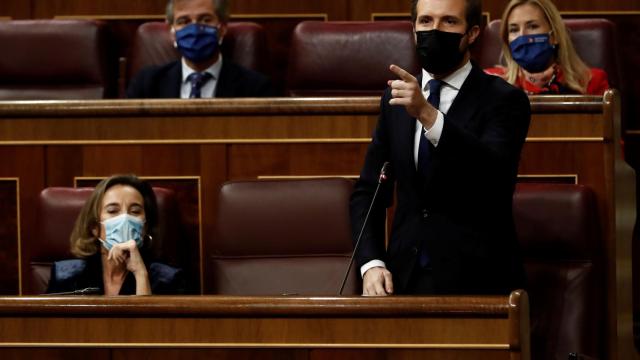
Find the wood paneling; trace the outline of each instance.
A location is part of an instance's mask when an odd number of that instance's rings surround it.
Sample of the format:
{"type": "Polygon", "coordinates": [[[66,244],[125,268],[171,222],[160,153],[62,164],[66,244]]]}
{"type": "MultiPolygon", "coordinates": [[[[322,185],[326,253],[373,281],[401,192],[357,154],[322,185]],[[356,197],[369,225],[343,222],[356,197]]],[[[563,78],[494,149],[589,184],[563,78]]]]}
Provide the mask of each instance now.
{"type": "MultiPolygon", "coordinates": [[[[214,220],[218,186],[224,181],[231,179],[250,179],[263,176],[357,175],[360,169],[365,150],[377,117],[379,100],[375,98],[298,99],[294,98],[273,99],[149,100],[34,102],[0,102],[0,158],[13,159],[5,170],[7,176],[26,178],[26,174],[20,172],[20,165],[30,163],[29,180],[40,186],[28,186],[23,198],[34,197],[48,183],[67,184],[73,176],[106,176],[113,172],[135,172],[142,176],[201,176],[201,187],[204,289],[207,293],[208,254],[210,250],[206,244],[215,238],[214,220]]],[[[577,175],[578,183],[590,186],[596,193],[607,257],[607,290],[609,294],[630,294],[627,270],[615,268],[618,264],[630,261],[629,254],[617,251],[629,239],[615,234],[618,203],[614,196],[616,182],[613,170],[621,160],[617,139],[620,133],[613,130],[620,118],[618,111],[619,99],[614,91],[602,98],[594,96],[577,96],[531,97],[533,116],[522,158],[520,175],[577,175]]],[[[615,298],[609,298],[607,318],[611,344],[615,344],[615,331],[622,316],[615,298]]],[[[22,223],[34,223],[26,211],[22,223]]],[[[610,354],[618,350],[612,345],[610,354]]]]}
{"type": "Polygon", "coordinates": [[[229,169],[228,145],[222,144],[210,144],[201,146],[200,167],[202,184],[201,189],[201,202],[202,206],[201,219],[201,229],[203,235],[201,247],[202,251],[201,258],[202,263],[201,267],[203,271],[204,277],[201,289],[205,293],[209,293],[210,289],[207,274],[211,274],[211,265],[208,254],[212,253],[211,245],[213,236],[215,233],[215,221],[217,213],[217,206],[219,189],[223,183],[229,179],[228,169],[229,169]]]}
{"type": "Polygon", "coordinates": [[[44,187],[45,180],[44,171],[44,150],[38,147],[0,146],[0,157],[2,165],[0,169],[0,178],[6,178],[17,179],[7,182],[1,182],[2,188],[8,192],[2,195],[3,203],[3,211],[8,217],[8,224],[4,224],[7,238],[3,239],[2,250],[5,261],[0,262],[1,282],[8,287],[0,290],[1,294],[19,294],[21,290],[19,280],[22,274],[27,274],[27,266],[23,261],[19,262],[19,247],[23,259],[27,250],[24,245],[25,239],[33,238],[36,224],[34,213],[36,207],[38,194],[44,187]],[[14,206],[18,205],[14,200],[19,186],[19,206],[21,215],[11,215],[14,206]],[[19,218],[18,228],[11,231],[11,229],[19,218]],[[14,242],[16,234],[21,243],[14,242]],[[12,233],[16,230],[20,233],[12,233]]]}
{"type": "Polygon", "coordinates": [[[640,1],[638,0],[603,1],[595,0],[575,0],[571,1],[554,1],[560,11],[627,11],[640,10],[640,1]]]}
{"type": "MultiPolygon", "coordinates": [[[[32,3],[33,18],[49,18],[64,15],[151,15],[164,14],[166,1],[162,0],[145,1],[139,0],[134,1],[120,0],[106,0],[89,2],[78,0],[40,0],[32,3]]],[[[264,1],[248,0],[231,1],[231,14],[315,14],[320,13],[327,14],[330,20],[348,20],[347,3],[340,1],[318,2],[303,2],[292,0],[270,0],[264,1]]]]}
{"type": "Polygon", "coordinates": [[[50,348],[46,349],[42,348],[31,348],[27,349],[23,348],[5,348],[0,350],[0,355],[5,359],[43,359],[50,360],[60,359],[71,360],[84,360],[88,359],[95,360],[111,360],[111,350],[107,349],[76,349],[62,348],[54,349],[50,348]]]}
{"type": "MultiPolygon", "coordinates": [[[[363,0],[349,0],[350,20],[356,20],[367,21],[372,20],[372,14],[379,14],[383,15],[388,14],[395,14],[395,16],[401,16],[404,14],[404,18],[410,20],[411,1],[407,0],[373,1],[363,0]]],[[[494,0],[495,1],[482,1],[483,12],[485,12],[490,20],[501,17],[503,9],[507,2],[494,0]]]]}
{"type": "Polygon", "coordinates": [[[138,15],[163,14],[165,11],[166,0],[109,0],[93,1],[71,0],[39,0],[37,1],[32,1],[32,13],[34,18],[51,18],[61,15],[138,15]]]}
{"type": "MultiPolygon", "coordinates": [[[[113,349],[111,352],[114,360],[129,360],[152,359],[172,360],[195,359],[210,360],[208,359],[227,360],[250,360],[254,359],[267,360],[310,360],[309,351],[302,349],[261,349],[257,350],[203,349],[113,349]]],[[[330,359],[325,357],[324,359],[330,359]]]]}
{"type": "MultiPolygon", "coordinates": [[[[349,10],[349,20],[370,20],[373,13],[410,13],[410,0],[404,0],[370,1],[366,0],[348,0],[349,10]]],[[[640,0],[626,0],[611,2],[607,2],[596,0],[588,0],[584,1],[578,0],[570,1],[553,1],[560,11],[635,11],[640,10],[640,0]]],[[[489,1],[482,1],[483,11],[489,13],[491,19],[499,19],[502,15],[503,9],[509,1],[503,0],[493,0],[489,1]]]]}
{"type": "Polygon", "coordinates": [[[275,146],[271,144],[244,144],[231,145],[229,149],[229,178],[233,180],[254,179],[264,176],[294,175],[299,176],[325,176],[329,175],[340,176],[358,176],[360,167],[362,166],[367,143],[357,144],[350,143],[344,144],[283,144],[275,146]]]}
{"type": "MultiPolygon", "coordinates": [[[[237,14],[292,14],[325,13],[329,16],[329,20],[369,20],[372,13],[408,13],[410,5],[409,0],[395,0],[379,1],[357,0],[342,1],[338,0],[319,2],[315,1],[273,0],[264,1],[254,0],[231,1],[231,12],[237,14]]],[[[162,0],[145,1],[141,0],[103,0],[90,2],[78,0],[40,0],[36,1],[4,0],[0,6],[0,16],[7,16],[15,18],[49,18],[60,15],[139,15],[160,14],[164,13],[166,1],[162,0]]],[[[640,10],[640,0],[623,0],[612,2],[604,2],[597,0],[573,0],[569,1],[555,1],[560,11],[577,11],[640,10]]],[[[499,18],[506,3],[504,0],[483,1],[484,11],[490,12],[492,18],[499,18]]]]}
{"type": "MultiPolygon", "coordinates": [[[[261,99],[207,99],[187,101],[177,99],[147,100],[79,101],[33,102],[0,102],[0,139],[5,144],[39,144],[55,145],[76,143],[83,144],[91,143],[108,145],[119,144],[196,144],[262,142],[326,142],[351,141],[355,138],[367,141],[377,118],[379,99],[372,97],[357,98],[283,98],[261,99]],[[51,116],[56,117],[55,126],[52,126],[51,116]]],[[[141,155],[134,155],[130,161],[142,163],[141,155]]]]}
{"type": "Polygon", "coordinates": [[[409,14],[410,10],[410,1],[406,0],[368,1],[370,0],[351,0],[348,2],[349,8],[350,20],[371,21],[371,14],[376,13],[402,13],[409,14]]]}
{"type": "MultiPolygon", "coordinates": [[[[49,187],[59,186],[64,187],[73,187],[75,178],[84,175],[83,169],[84,157],[84,153],[80,147],[66,146],[50,146],[46,148],[45,155],[46,159],[45,163],[46,181],[46,186],[49,187]]],[[[91,159],[99,163],[100,159],[91,159]]]]}
{"type": "Polygon", "coordinates": [[[349,20],[347,12],[348,6],[348,2],[344,1],[308,1],[286,0],[243,0],[239,1],[231,1],[231,14],[270,14],[274,15],[291,14],[326,14],[331,21],[340,21],[349,20]]]}
{"type": "Polygon", "coordinates": [[[11,295],[19,293],[19,280],[18,276],[19,262],[19,204],[18,200],[19,184],[19,179],[4,178],[0,178],[0,219],[3,219],[0,223],[0,255],[0,294],[5,295],[11,295]]]}
{"type": "MultiPolygon", "coordinates": [[[[320,351],[313,357],[324,354],[350,355],[354,358],[369,359],[372,350],[382,350],[393,358],[403,358],[395,354],[398,350],[405,356],[433,356],[446,359],[529,359],[529,307],[527,294],[517,290],[509,296],[425,297],[341,297],[337,298],[249,297],[208,296],[204,297],[76,297],[0,298],[0,348],[19,345],[26,348],[43,346],[120,348],[119,355],[124,357],[129,347],[181,349],[214,348],[213,354],[226,358],[233,355],[256,358],[261,350],[270,355],[281,351],[286,358],[297,358],[310,351],[320,351]]],[[[143,353],[145,358],[165,357],[161,351],[143,353]]],[[[202,353],[190,351],[190,355],[212,355],[209,349],[202,353]]]]}
{"type": "Polygon", "coordinates": [[[5,19],[9,18],[16,19],[27,19],[32,18],[31,9],[31,5],[29,1],[11,0],[13,1],[4,1],[0,2],[0,18],[5,19]]]}

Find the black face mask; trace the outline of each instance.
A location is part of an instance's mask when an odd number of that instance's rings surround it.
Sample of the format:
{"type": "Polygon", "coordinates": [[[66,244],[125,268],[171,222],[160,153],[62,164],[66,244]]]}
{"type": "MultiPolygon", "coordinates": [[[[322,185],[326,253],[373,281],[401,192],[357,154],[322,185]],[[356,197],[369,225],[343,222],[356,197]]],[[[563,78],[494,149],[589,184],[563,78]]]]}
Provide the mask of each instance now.
{"type": "Polygon", "coordinates": [[[444,32],[436,29],[427,31],[416,31],[417,41],[416,48],[420,63],[423,69],[432,74],[440,75],[448,73],[455,69],[463,59],[465,52],[459,49],[461,40],[465,34],[449,32],[444,32]]]}

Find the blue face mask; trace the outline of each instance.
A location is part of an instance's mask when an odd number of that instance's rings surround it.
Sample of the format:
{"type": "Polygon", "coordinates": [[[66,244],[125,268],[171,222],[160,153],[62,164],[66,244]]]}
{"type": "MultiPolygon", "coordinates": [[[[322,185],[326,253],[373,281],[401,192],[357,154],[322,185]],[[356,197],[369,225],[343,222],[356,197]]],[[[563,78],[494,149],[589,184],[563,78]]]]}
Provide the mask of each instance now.
{"type": "Polygon", "coordinates": [[[218,28],[201,24],[192,23],[175,32],[176,40],[176,47],[185,58],[193,62],[198,63],[211,59],[218,51],[219,44],[218,33],[218,28]]]}
{"type": "Polygon", "coordinates": [[[513,40],[510,44],[511,55],[516,62],[523,68],[529,72],[534,73],[542,72],[549,67],[552,60],[556,53],[556,49],[554,45],[551,44],[549,34],[535,34],[533,35],[523,35],[513,40]]]}
{"type": "Polygon", "coordinates": [[[143,245],[142,234],[144,223],[144,221],[128,214],[121,214],[121,215],[108,219],[102,222],[105,227],[105,239],[99,239],[107,250],[110,250],[114,245],[126,242],[130,240],[134,240],[139,249],[143,245]]]}

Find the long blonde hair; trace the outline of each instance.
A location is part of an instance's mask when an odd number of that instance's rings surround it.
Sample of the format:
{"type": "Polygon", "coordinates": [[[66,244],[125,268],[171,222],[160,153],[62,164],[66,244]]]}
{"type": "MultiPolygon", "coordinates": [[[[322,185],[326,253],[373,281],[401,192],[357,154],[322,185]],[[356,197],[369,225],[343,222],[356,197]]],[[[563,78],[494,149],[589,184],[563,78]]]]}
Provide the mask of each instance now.
{"type": "Polygon", "coordinates": [[[549,0],[511,0],[505,9],[502,16],[500,32],[502,41],[502,56],[506,64],[506,79],[510,84],[515,84],[521,67],[516,63],[511,54],[509,45],[508,18],[514,8],[526,4],[533,4],[539,7],[543,12],[551,28],[553,35],[558,43],[557,56],[556,60],[563,73],[564,79],[564,85],[582,94],[586,93],[588,84],[591,79],[591,73],[589,68],[580,58],[577,54],[561,16],[556,6],[549,0]]]}

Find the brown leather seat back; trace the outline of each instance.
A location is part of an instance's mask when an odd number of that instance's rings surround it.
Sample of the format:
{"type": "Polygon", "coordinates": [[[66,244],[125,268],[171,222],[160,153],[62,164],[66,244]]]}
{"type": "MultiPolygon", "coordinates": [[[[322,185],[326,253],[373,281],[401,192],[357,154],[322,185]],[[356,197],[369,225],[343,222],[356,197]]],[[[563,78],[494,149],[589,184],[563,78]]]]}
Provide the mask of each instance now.
{"type": "Polygon", "coordinates": [[[602,359],[605,342],[604,306],[606,294],[604,287],[604,270],[602,260],[603,245],[597,214],[597,207],[594,195],[589,188],[578,185],[552,184],[518,184],[513,201],[515,222],[528,276],[528,290],[530,298],[532,359],[566,359],[571,351],[602,359]]]}
{"type": "MultiPolygon", "coordinates": [[[[615,38],[615,24],[605,19],[595,18],[593,19],[565,19],[564,22],[568,30],[577,53],[588,66],[600,68],[606,71],[612,87],[620,88],[620,79],[617,50],[615,38]]],[[[477,60],[481,67],[486,68],[495,66],[501,62],[501,51],[500,30],[501,20],[493,20],[485,29],[480,39],[479,47],[481,50],[477,56],[477,60]]]]}
{"type": "Polygon", "coordinates": [[[493,20],[483,29],[478,38],[475,47],[474,59],[481,68],[488,68],[497,66],[502,64],[501,53],[502,55],[502,43],[500,37],[500,30],[501,20],[493,20]]]}
{"type": "MultiPolygon", "coordinates": [[[[273,295],[288,294],[311,295],[337,295],[351,254],[352,244],[349,217],[349,199],[352,189],[352,182],[345,179],[323,179],[318,180],[266,181],[242,181],[225,183],[220,191],[217,221],[217,235],[207,247],[212,250],[205,259],[212,262],[210,279],[214,293],[233,295],[273,295]]],[[[356,269],[352,269],[344,294],[358,294],[356,269]]]]}
{"type": "Polygon", "coordinates": [[[106,29],[103,23],[94,21],[76,20],[16,20],[12,21],[0,21],[0,44],[2,44],[2,56],[0,56],[0,100],[99,99],[112,95],[114,81],[108,75],[109,70],[106,29]]]}
{"type": "Polygon", "coordinates": [[[614,23],[606,19],[595,18],[593,19],[565,19],[565,23],[570,33],[571,38],[577,52],[583,60],[588,66],[600,68],[606,71],[608,76],[610,85],[613,87],[620,88],[620,78],[618,60],[618,55],[615,32],[616,28],[614,23]]]}
{"type": "MultiPolygon", "coordinates": [[[[132,46],[129,64],[128,79],[132,77],[143,68],[150,65],[162,65],[180,59],[180,54],[175,48],[170,35],[170,26],[165,22],[149,22],[141,25],[137,30],[132,46]]],[[[266,37],[264,29],[261,25],[250,22],[232,22],[228,24],[227,33],[223,41],[221,50],[224,56],[243,67],[260,72],[265,72],[268,65],[268,59],[266,47],[266,37]]]]}
{"type": "Polygon", "coordinates": [[[170,27],[166,22],[148,22],[139,26],[135,34],[128,62],[129,69],[128,74],[129,79],[134,76],[144,67],[152,65],[162,65],[180,59],[180,54],[173,45],[169,31],[170,27]]]}
{"type": "MultiPolygon", "coordinates": [[[[29,275],[24,279],[23,294],[40,294],[45,292],[50,276],[50,270],[52,262],[75,257],[70,252],[70,235],[77,217],[82,207],[93,191],[93,188],[79,188],[54,187],[44,189],[39,196],[39,205],[37,211],[37,238],[23,242],[23,259],[28,265],[29,275]]],[[[184,267],[179,256],[179,238],[180,230],[178,205],[174,192],[168,189],[160,188],[153,188],[158,204],[158,225],[151,249],[154,259],[166,261],[168,263],[184,267]]]]}
{"type": "Polygon", "coordinates": [[[406,21],[354,22],[323,22],[307,21],[299,24],[294,31],[289,58],[287,86],[288,93],[293,96],[380,96],[387,86],[387,80],[398,78],[388,70],[391,64],[395,64],[414,74],[420,69],[416,56],[414,36],[411,23],[406,21]]]}

